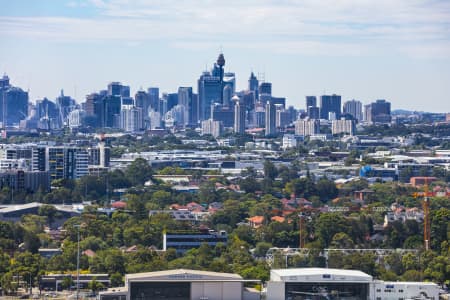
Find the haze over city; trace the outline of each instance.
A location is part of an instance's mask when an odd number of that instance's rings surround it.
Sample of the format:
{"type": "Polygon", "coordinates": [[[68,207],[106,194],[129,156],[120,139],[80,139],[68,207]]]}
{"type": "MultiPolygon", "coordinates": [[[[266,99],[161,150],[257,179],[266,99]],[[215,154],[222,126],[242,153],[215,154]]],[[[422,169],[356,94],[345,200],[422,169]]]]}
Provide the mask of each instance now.
{"type": "Polygon", "coordinates": [[[157,86],[164,92],[174,92],[180,86],[193,86],[196,90],[196,82],[203,70],[210,69],[219,52],[223,51],[227,60],[225,70],[236,73],[237,89],[245,89],[251,70],[273,84],[275,94],[286,97],[288,105],[304,108],[304,96],[336,93],[342,96],[343,100],[357,99],[366,104],[381,98],[392,102],[392,109],[403,109],[441,112],[450,110],[450,29],[450,3],[446,1],[273,1],[166,1],[82,0],[58,1],[54,0],[32,1],[1,1],[0,24],[0,72],[9,75],[12,83],[29,91],[31,102],[44,97],[55,98],[62,88],[79,102],[84,101],[86,95],[103,87],[112,81],[119,81],[131,87],[133,94],[142,87],[157,86]]]}

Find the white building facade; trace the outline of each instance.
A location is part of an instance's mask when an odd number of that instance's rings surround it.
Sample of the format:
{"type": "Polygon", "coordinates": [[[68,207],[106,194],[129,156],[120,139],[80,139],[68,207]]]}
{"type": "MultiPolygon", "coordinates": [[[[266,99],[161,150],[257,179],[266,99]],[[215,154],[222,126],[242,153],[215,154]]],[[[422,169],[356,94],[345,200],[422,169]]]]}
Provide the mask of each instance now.
{"type": "Polygon", "coordinates": [[[297,120],[295,123],[295,134],[301,136],[308,136],[318,134],[320,131],[320,121],[315,119],[310,119],[312,120],[297,120]]]}

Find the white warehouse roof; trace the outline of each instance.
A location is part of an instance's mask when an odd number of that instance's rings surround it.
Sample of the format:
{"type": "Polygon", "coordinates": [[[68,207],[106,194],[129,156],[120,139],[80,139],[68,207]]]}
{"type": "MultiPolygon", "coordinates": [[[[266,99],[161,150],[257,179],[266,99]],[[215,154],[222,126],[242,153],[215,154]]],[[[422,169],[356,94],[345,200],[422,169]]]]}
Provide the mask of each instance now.
{"type": "Polygon", "coordinates": [[[323,268],[296,268],[294,269],[275,269],[271,270],[270,279],[272,281],[295,282],[327,282],[331,281],[338,282],[372,282],[372,276],[360,271],[354,270],[333,269],[323,268]]]}
{"type": "Polygon", "coordinates": [[[126,281],[189,281],[235,281],[244,282],[246,281],[240,275],[228,273],[221,273],[195,270],[179,269],[170,270],[151,272],[146,273],[126,274],[126,281]]]}

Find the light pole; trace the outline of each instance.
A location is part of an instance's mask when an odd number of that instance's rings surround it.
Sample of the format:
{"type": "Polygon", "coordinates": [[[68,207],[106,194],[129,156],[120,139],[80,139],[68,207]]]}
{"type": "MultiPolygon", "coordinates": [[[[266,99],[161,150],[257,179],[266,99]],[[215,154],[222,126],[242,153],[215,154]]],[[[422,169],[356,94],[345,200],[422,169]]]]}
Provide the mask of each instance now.
{"type": "Polygon", "coordinates": [[[82,226],[78,224],[73,226],[77,228],[77,284],[76,295],[76,299],[79,300],[79,273],[80,255],[80,226],[82,226]]]}

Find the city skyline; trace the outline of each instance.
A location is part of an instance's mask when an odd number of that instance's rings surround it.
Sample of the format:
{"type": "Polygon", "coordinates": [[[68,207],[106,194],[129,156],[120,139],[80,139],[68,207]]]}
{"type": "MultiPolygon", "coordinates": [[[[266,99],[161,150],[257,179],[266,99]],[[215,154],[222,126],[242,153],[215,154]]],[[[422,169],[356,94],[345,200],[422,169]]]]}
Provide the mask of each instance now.
{"type": "Polygon", "coordinates": [[[55,99],[62,88],[80,103],[85,101],[85,96],[116,80],[131,87],[131,94],[151,86],[158,86],[161,92],[175,92],[181,86],[191,86],[197,91],[196,82],[202,71],[210,69],[218,53],[224,51],[227,62],[224,70],[236,73],[237,90],[246,89],[250,72],[265,73],[265,81],[273,83],[274,94],[286,97],[288,105],[304,108],[305,95],[337,94],[342,96],[342,102],[356,98],[366,104],[385,98],[392,103],[392,109],[403,109],[442,112],[450,111],[450,34],[448,30],[450,15],[450,4],[443,1],[393,1],[364,2],[344,1],[337,3],[326,1],[279,1],[217,2],[190,2],[182,3],[165,1],[149,4],[144,1],[64,1],[44,0],[35,2],[19,1],[5,1],[0,17],[0,35],[2,42],[0,49],[0,72],[9,75],[12,84],[29,90],[31,102],[44,97],[55,99]]]}

